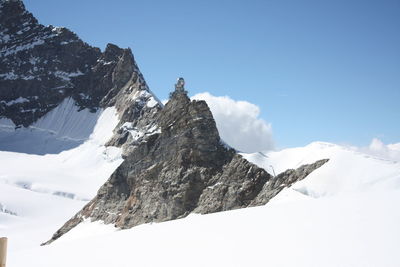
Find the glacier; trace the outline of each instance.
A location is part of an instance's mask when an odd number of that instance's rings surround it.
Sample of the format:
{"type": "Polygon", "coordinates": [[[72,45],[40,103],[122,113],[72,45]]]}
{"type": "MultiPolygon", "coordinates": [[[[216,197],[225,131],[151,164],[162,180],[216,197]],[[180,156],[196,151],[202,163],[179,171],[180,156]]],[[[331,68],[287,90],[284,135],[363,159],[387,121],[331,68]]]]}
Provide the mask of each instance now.
{"type": "Polygon", "coordinates": [[[89,137],[93,131],[96,124],[100,116],[104,110],[99,108],[96,112],[91,112],[88,108],[80,110],[79,107],[72,98],[68,97],[57,106],[30,126],[17,128],[10,119],[0,118],[0,150],[7,151],[41,155],[48,154],[56,154],[66,150],[74,148],[84,143],[89,137]]]}

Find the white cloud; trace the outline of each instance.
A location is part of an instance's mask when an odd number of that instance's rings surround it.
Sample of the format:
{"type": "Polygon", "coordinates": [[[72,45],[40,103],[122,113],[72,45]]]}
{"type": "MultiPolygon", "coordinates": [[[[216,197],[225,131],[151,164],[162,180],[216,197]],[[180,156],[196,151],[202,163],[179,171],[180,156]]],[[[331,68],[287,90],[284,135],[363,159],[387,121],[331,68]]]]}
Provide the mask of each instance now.
{"type": "Polygon", "coordinates": [[[357,150],[364,153],[377,157],[382,158],[387,160],[398,161],[400,162],[400,143],[390,144],[384,144],[381,140],[377,138],[373,138],[373,139],[368,147],[358,148],[357,150]]]}
{"type": "Polygon", "coordinates": [[[214,96],[207,92],[193,95],[192,99],[201,100],[205,100],[210,108],[212,112],[218,128],[221,138],[229,145],[243,152],[256,152],[274,149],[274,142],[272,136],[272,130],[271,125],[259,117],[260,113],[260,109],[257,105],[244,101],[236,101],[227,96],[220,97],[214,96]]]}

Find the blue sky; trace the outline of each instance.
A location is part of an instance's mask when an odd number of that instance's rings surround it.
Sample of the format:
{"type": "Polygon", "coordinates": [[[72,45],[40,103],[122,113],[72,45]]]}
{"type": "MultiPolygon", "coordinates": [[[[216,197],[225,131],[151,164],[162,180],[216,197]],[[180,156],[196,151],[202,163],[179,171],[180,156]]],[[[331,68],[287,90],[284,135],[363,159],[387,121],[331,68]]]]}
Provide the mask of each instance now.
{"type": "Polygon", "coordinates": [[[302,146],[316,140],[340,143],[348,143],[361,146],[368,145],[372,138],[377,137],[387,143],[400,142],[400,1],[382,0],[370,1],[346,0],[326,1],[322,0],[230,1],[173,1],[87,0],[83,1],[25,0],[26,7],[36,16],[41,23],[68,27],[90,44],[103,49],[109,41],[123,47],[131,47],[139,66],[152,90],[162,99],[166,98],[178,76],[184,76],[190,95],[207,91],[216,96],[227,95],[236,100],[244,100],[258,105],[261,110],[261,117],[272,124],[274,138],[278,147],[302,146]]]}

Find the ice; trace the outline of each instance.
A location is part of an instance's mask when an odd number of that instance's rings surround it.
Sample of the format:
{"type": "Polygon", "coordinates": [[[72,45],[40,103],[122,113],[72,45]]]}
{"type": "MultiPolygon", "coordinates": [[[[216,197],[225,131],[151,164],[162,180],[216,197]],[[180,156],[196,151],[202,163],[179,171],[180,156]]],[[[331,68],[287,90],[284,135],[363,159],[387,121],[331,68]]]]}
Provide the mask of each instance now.
{"type": "Polygon", "coordinates": [[[62,151],[76,147],[86,141],[92,133],[99,117],[104,112],[100,109],[94,113],[90,112],[88,108],[79,111],[79,107],[77,106],[72,98],[66,98],[64,101],[32,125],[27,128],[21,127],[10,132],[10,123],[4,119],[0,120],[0,150],[19,152],[34,154],[58,153],[62,151]]]}

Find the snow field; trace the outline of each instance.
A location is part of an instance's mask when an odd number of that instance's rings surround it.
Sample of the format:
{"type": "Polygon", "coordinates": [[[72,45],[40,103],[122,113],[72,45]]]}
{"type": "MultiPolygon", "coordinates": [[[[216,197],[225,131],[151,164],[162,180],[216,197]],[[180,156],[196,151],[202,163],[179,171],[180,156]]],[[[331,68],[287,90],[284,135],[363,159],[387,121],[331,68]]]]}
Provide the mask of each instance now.
{"type": "Polygon", "coordinates": [[[192,214],[186,218],[168,222],[143,225],[127,230],[120,230],[100,222],[92,222],[88,219],[50,245],[41,247],[40,243],[48,240],[55,231],[86,204],[122,161],[119,148],[103,146],[118,123],[115,109],[109,108],[94,115],[75,110],[75,105],[67,101],[44,117],[29,133],[18,135],[10,122],[3,119],[0,124],[2,134],[10,132],[18,145],[35,140],[35,131],[55,134],[51,138],[45,137],[42,141],[51,148],[54,144],[51,140],[66,136],[71,139],[82,139],[82,144],[56,154],[39,155],[0,151],[0,236],[7,236],[9,240],[8,266],[100,266],[286,266],[380,266],[389,267],[400,266],[400,229],[400,165],[398,161],[381,158],[353,148],[326,143],[316,142],[304,147],[262,153],[242,154],[247,159],[274,174],[328,157],[328,162],[305,179],[284,190],[264,206],[205,215],[192,214]]]}
{"type": "Polygon", "coordinates": [[[92,133],[102,111],[100,108],[95,114],[86,109],[79,111],[79,107],[77,106],[72,98],[66,98],[64,101],[32,125],[27,128],[22,127],[17,129],[11,120],[0,117],[0,150],[7,151],[42,155],[51,153],[56,154],[66,150],[74,148],[84,143],[92,133]]]}
{"type": "Polygon", "coordinates": [[[33,249],[11,253],[9,262],[13,266],[58,266],[192,266],[348,266],[399,266],[400,260],[398,252],[400,236],[398,229],[400,214],[396,204],[400,201],[398,192],[377,194],[362,193],[344,197],[328,197],[323,199],[297,198],[284,202],[274,202],[269,205],[207,215],[191,215],[187,218],[163,223],[143,225],[127,230],[116,231],[112,226],[94,222],[84,222],[50,246],[31,248],[33,249]],[[38,259],[32,263],[33,258],[38,259]]]}
{"type": "Polygon", "coordinates": [[[85,205],[87,201],[94,197],[99,188],[122,162],[120,149],[113,147],[105,147],[104,143],[112,136],[112,131],[118,123],[117,115],[114,108],[108,108],[101,113],[92,133],[86,142],[76,148],[56,154],[38,155],[0,151],[0,202],[4,208],[15,214],[0,212],[0,235],[9,237],[10,241],[9,247],[11,251],[37,246],[48,239],[56,230],[85,205]]]}

